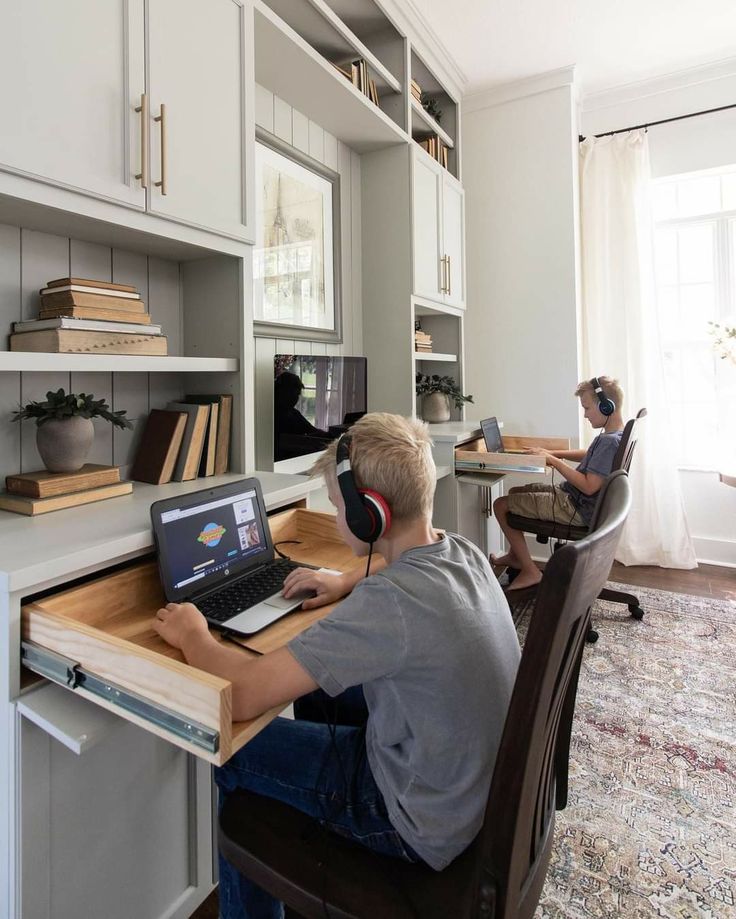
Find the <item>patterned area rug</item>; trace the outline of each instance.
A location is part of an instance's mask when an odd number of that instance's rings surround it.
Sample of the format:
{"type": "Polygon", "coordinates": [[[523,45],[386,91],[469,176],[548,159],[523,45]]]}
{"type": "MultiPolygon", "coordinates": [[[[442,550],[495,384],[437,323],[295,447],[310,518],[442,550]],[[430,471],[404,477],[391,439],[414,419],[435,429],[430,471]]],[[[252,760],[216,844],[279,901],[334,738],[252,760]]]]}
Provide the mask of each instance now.
{"type": "MultiPolygon", "coordinates": [[[[640,623],[632,619],[623,605],[597,601],[592,618],[601,638],[585,648],[572,741],[569,806],[557,815],[553,856],[536,919],[583,919],[606,917],[683,919],[736,917],[736,603],[616,584],[638,596],[646,615],[640,623]]],[[[529,609],[522,610],[518,629],[524,635],[529,609]]]]}

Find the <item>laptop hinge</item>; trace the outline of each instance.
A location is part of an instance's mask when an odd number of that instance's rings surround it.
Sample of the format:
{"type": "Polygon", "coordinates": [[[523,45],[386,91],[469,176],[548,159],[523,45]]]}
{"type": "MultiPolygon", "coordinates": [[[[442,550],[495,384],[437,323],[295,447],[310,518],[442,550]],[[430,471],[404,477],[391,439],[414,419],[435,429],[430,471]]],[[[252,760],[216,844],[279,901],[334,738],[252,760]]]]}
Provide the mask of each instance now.
{"type": "Polygon", "coordinates": [[[166,730],[178,737],[211,753],[216,753],[219,748],[219,732],[150,701],[129,690],[89,673],[77,662],[25,639],[21,644],[21,658],[24,665],[35,672],[60,685],[73,689],[82,688],[93,695],[112,703],[116,706],[166,730]]]}

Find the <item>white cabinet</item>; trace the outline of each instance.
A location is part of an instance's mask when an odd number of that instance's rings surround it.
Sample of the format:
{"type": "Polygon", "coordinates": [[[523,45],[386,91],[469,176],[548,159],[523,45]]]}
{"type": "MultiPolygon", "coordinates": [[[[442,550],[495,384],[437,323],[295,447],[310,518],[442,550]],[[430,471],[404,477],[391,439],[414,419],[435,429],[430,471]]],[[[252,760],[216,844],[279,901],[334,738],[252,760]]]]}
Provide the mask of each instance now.
{"type": "Polygon", "coordinates": [[[252,38],[252,13],[249,6],[234,0],[149,0],[147,32],[149,45],[148,124],[150,156],[148,166],[148,209],[153,213],[238,238],[247,238],[249,199],[245,189],[246,161],[254,139],[252,106],[245,105],[246,85],[253,81],[243,79],[248,67],[253,68],[252,38]],[[246,28],[247,12],[251,18],[246,28]]]}
{"type": "Polygon", "coordinates": [[[412,223],[413,245],[413,291],[416,296],[463,308],[465,303],[464,286],[464,193],[461,185],[439,164],[419,149],[412,149],[412,223]]]}
{"type": "Polygon", "coordinates": [[[0,168],[137,207],[145,207],[145,192],[134,178],[139,166],[141,122],[129,100],[139,99],[144,90],[144,0],[118,0],[101,3],[96,0],[24,0],[20,2],[3,1],[0,28],[0,119],[0,168]]]}
{"type": "Polygon", "coordinates": [[[3,2],[0,30],[0,79],[4,88],[0,112],[4,129],[0,134],[0,168],[156,214],[176,221],[238,239],[251,240],[251,198],[246,185],[254,136],[252,95],[253,91],[252,0],[109,0],[103,4],[93,0],[25,0],[21,3],[3,2]]]}

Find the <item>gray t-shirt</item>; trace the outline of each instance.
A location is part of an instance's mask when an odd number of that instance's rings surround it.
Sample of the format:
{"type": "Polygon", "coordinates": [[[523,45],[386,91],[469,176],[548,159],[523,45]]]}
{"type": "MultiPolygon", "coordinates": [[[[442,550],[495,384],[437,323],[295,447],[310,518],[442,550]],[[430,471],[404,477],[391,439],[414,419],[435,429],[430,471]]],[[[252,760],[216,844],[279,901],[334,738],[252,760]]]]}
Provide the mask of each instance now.
{"type": "MultiPolygon", "coordinates": [[[[591,472],[605,478],[610,475],[615,457],[623,434],[623,430],[610,433],[601,433],[593,440],[580,464],[575,468],[582,473],[591,472]]],[[[576,508],[587,524],[589,524],[598,498],[598,491],[592,495],[586,495],[566,480],[559,487],[570,495],[576,508]]]]}
{"type": "Polygon", "coordinates": [[[466,848],[481,827],[493,769],[520,656],[519,644],[506,600],[485,556],[465,538],[447,533],[438,543],[408,550],[388,568],[364,580],[327,616],[290,642],[289,651],[331,697],[354,685],[362,684],[369,712],[366,734],[368,763],[385,800],[391,823],[406,842],[434,869],[442,869],[466,848]]]}

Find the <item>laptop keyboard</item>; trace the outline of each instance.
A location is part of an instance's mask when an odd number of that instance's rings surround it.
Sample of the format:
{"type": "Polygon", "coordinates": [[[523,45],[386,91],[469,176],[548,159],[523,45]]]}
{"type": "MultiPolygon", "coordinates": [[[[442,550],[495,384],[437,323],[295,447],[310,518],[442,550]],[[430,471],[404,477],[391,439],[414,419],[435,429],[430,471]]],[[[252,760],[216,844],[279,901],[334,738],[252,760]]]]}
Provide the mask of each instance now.
{"type": "Polygon", "coordinates": [[[232,585],[197,602],[197,606],[207,618],[223,622],[279,592],[286,578],[291,571],[302,566],[288,560],[278,560],[260,570],[243,578],[232,585]]]}

